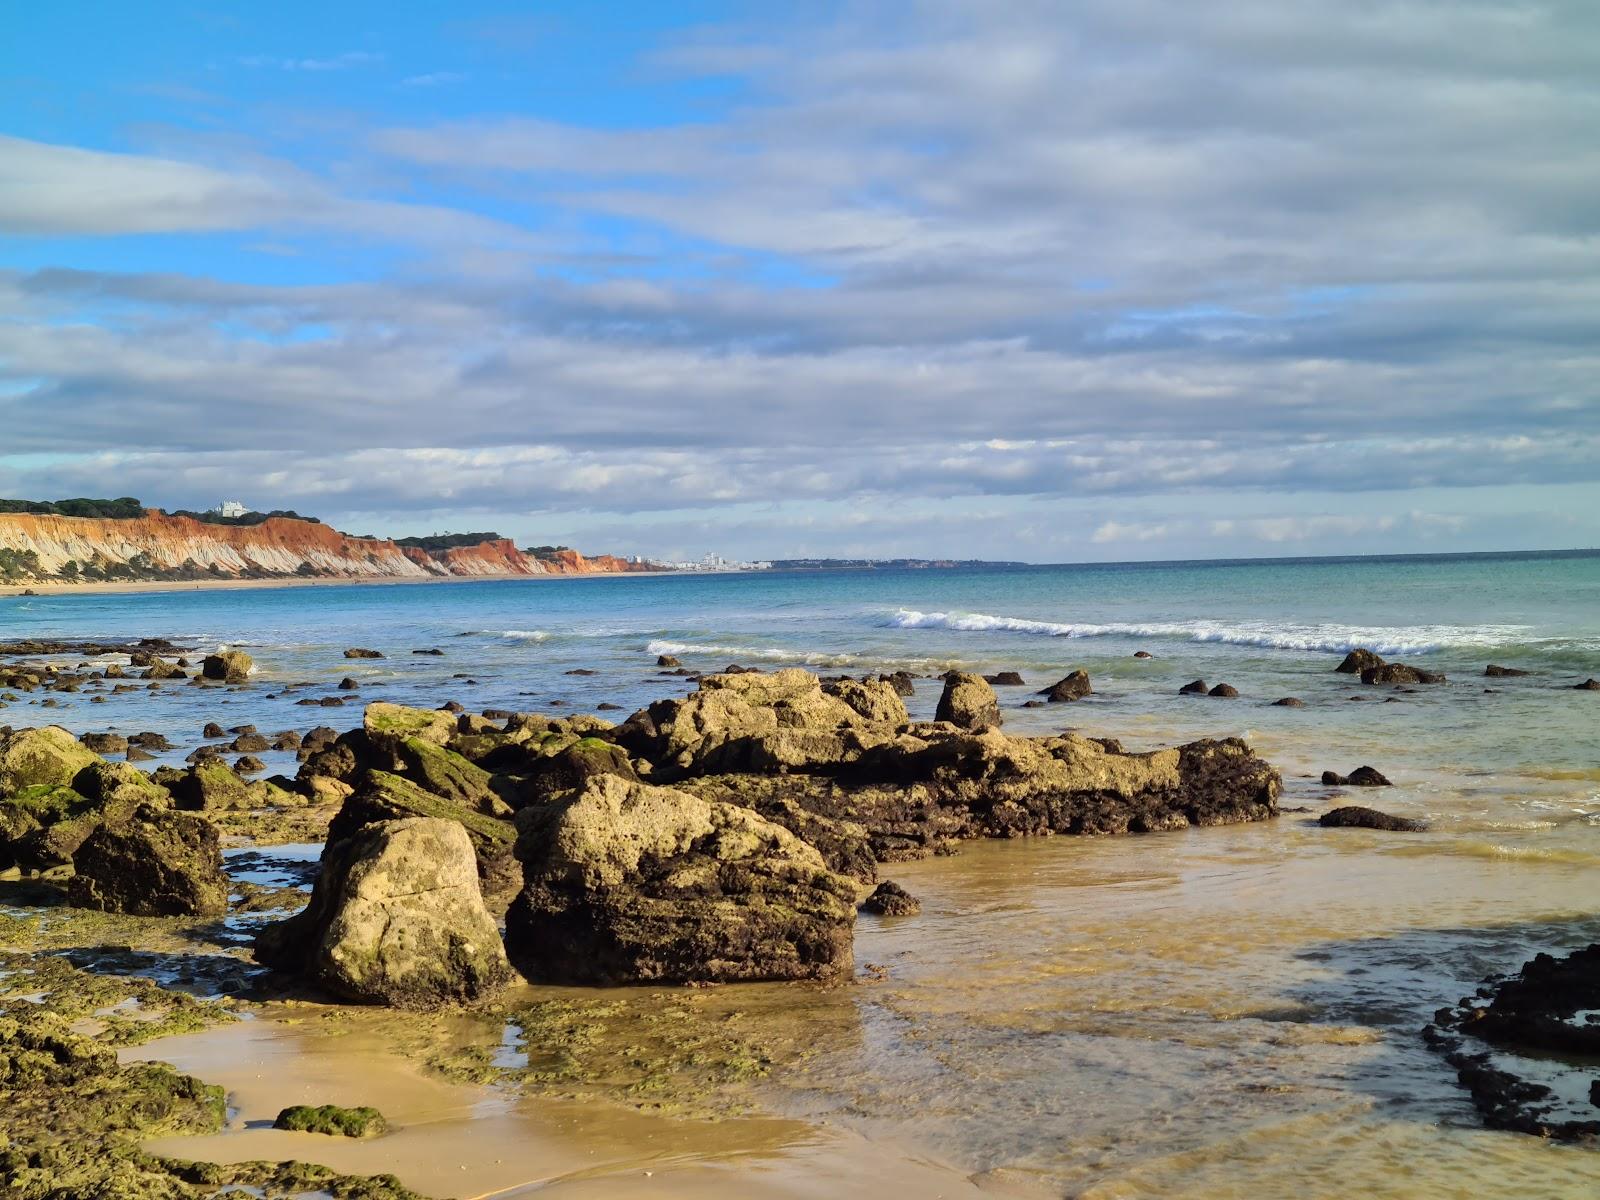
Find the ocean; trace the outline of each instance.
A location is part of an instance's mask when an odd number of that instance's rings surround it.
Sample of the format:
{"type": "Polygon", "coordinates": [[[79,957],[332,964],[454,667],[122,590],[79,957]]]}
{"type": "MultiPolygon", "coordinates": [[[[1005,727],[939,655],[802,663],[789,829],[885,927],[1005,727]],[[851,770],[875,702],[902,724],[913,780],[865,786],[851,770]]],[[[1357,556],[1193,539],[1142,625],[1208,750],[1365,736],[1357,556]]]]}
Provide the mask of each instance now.
{"type": "MultiPolygon", "coordinates": [[[[362,699],[558,712],[626,711],[693,685],[657,673],[656,655],[677,655],[690,668],[805,666],[826,674],[909,670],[921,676],[911,715],[931,718],[942,670],[1019,671],[1029,686],[1000,689],[1006,729],[1023,734],[1072,729],[1144,749],[1206,736],[1244,736],[1285,775],[1284,814],[1269,824],[1112,839],[1048,839],[967,846],[957,856],[882,868],[924,901],[920,917],[859,922],[859,988],[722,988],[703,1001],[710,1021],[736,1006],[770,1044],[811,1048],[741,1093],[739,1102],[810,1128],[843,1128],[949,1165],[954,1178],[1084,1197],[1595,1195],[1600,1179],[1596,1152],[1482,1129],[1448,1067],[1417,1036],[1432,1013],[1540,950],[1559,952],[1600,939],[1600,695],[1573,686],[1600,673],[1600,554],[1507,555],[585,578],[0,598],[0,639],[157,637],[248,650],[259,668],[251,687],[225,693],[177,686],[94,705],[71,695],[47,713],[25,698],[0,710],[0,722],[166,733],[187,752],[207,720],[277,729],[356,725],[360,701],[327,710],[296,705],[355,677],[362,699]],[[1447,675],[1447,684],[1372,688],[1332,669],[1355,646],[1447,675]],[[1366,803],[1429,823],[1422,835],[1320,829],[1314,815],[1336,803],[1366,803]],[[1023,708],[1034,693],[1076,667],[1089,671],[1095,694],[1074,704],[1023,708]],[[1396,784],[1379,792],[1335,793],[1319,774],[1373,765],[1396,784]],[[1178,695],[1194,679],[1234,685],[1237,699],[1178,695]],[[352,645],[381,650],[383,659],[345,660],[352,645]],[[1491,662],[1529,674],[1486,678],[1491,662]]],[[[1584,1075],[1551,1071],[1558,1093],[1581,1107],[1584,1075]]],[[[293,756],[262,755],[270,770],[293,771],[293,756]]]]}

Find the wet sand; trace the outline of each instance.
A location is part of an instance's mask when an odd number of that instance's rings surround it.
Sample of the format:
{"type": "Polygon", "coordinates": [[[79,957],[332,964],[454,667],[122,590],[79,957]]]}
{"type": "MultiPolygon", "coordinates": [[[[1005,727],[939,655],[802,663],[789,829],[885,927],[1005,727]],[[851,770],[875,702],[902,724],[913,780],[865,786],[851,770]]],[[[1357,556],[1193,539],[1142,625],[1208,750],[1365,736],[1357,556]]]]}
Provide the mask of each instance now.
{"type": "Polygon", "coordinates": [[[341,578],[297,578],[126,581],[73,583],[49,581],[7,587],[0,595],[23,599],[30,590],[35,598],[72,595],[129,594],[205,591],[258,590],[400,585],[457,584],[510,581],[542,581],[566,579],[610,578],[674,574],[665,571],[611,572],[595,571],[576,574],[502,574],[413,577],[379,575],[341,578]]]}

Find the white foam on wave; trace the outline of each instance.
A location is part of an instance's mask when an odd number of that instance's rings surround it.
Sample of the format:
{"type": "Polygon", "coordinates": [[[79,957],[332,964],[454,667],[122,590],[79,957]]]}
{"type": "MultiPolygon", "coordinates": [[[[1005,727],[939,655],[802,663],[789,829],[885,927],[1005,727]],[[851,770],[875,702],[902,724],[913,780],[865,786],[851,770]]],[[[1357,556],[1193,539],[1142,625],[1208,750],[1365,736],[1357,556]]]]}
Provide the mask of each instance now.
{"type": "Polygon", "coordinates": [[[543,630],[505,630],[500,634],[504,639],[511,640],[537,642],[543,642],[549,638],[549,633],[543,630]]]}
{"type": "Polygon", "coordinates": [[[1006,632],[1049,637],[1134,637],[1311,651],[1344,652],[1362,646],[1381,654],[1417,654],[1446,648],[1498,646],[1523,639],[1529,631],[1527,626],[1510,625],[1474,626],[1363,627],[1198,620],[1178,622],[1113,623],[1061,622],[969,612],[925,612],[902,608],[895,611],[886,622],[889,627],[904,629],[936,629],[967,632],[1006,632]]]}
{"type": "Polygon", "coordinates": [[[727,656],[734,660],[744,659],[801,663],[816,666],[847,666],[863,661],[860,656],[848,653],[814,652],[768,647],[758,647],[711,643],[694,643],[663,639],[649,641],[645,648],[648,653],[660,655],[708,655],[727,656]]]}

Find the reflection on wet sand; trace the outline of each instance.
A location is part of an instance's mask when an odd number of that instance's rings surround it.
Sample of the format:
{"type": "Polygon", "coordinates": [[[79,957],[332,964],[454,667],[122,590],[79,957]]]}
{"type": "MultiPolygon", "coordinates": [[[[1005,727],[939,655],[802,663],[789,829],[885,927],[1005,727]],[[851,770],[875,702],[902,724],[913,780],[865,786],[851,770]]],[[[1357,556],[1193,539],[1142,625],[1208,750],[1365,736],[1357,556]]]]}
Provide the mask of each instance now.
{"type": "Polygon", "coordinates": [[[308,1156],[349,1171],[393,1170],[423,1192],[463,1196],[517,1188],[564,1196],[690,1195],[795,1196],[1026,1194],[1105,1197],[1279,1195],[1458,1196],[1464,1179],[1486,1194],[1591,1195],[1600,1167],[1592,1151],[1480,1130],[1450,1073],[1417,1036],[1433,1011],[1538,950],[1577,945],[1600,936],[1600,921],[1573,908],[1586,868],[1560,859],[1486,859],[1442,839],[1424,856],[1390,834],[1326,830],[1291,815],[1270,824],[1106,840],[1055,839],[967,844],[958,856],[884,868],[924,902],[921,916],[860,921],[857,984],[846,988],[524,989],[487,1020],[464,1019],[430,1044],[397,1015],[345,1010],[331,1023],[308,1007],[142,1049],[233,1089],[242,1131],[155,1146],[164,1153],[230,1158],[308,1156]],[[402,1130],[391,1138],[349,1145],[252,1127],[295,1102],[376,1103],[402,1130]],[[425,1062],[493,1085],[445,1082],[425,1062]]]}

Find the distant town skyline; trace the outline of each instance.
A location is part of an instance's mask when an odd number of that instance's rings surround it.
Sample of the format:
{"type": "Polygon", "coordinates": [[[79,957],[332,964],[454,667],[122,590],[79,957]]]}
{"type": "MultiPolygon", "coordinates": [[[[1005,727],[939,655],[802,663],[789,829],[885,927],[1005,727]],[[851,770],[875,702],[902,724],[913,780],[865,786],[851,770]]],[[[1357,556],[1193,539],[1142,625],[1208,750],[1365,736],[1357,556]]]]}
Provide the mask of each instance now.
{"type": "Polygon", "coordinates": [[[1179,0],[758,5],[707,0],[593,7],[473,0],[450,6],[64,3],[19,11],[0,47],[0,497],[134,496],[173,509],[229,498],[396,536],[456,527],[647,558],[948,557],[1057,562],[1600,546],[1600,8],[1574,0],[1193,5],[1179,0]]]}

